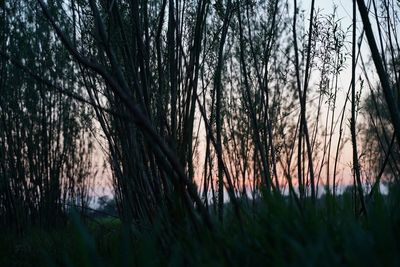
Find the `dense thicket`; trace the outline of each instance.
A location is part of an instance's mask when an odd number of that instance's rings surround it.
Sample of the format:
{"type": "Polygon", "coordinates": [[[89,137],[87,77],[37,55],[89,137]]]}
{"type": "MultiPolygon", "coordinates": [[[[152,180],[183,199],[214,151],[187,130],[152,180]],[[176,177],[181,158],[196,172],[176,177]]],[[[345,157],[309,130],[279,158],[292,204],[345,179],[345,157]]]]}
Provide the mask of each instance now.
{"type": "MultiPolygon", "coordinates": [[[[92,145],[90,129],[92,122],[91,112],[88,107],[70,98],[69,93],[79,94],[82,90],[76,77],[76,69],[69,56],[37,7],[32,1],[8,1],[2,3],[1,16],[0,106],[0,223],[21,230],[27,226],[38,224],[44,226],[62,222],[66,204],[85,205],[89,199],[88,192],[91,178],[91,155],[92,145]]],[[[68,31],[69,27],[64,18],[63,30],[68,31]]],[[[53,8],[61,8],[60,4],[53,8]]]]}
{"type": "Polygon", "coordinates": [[[303,11],[296,1],[269,0],[265,1],[108,0],[26,1],[9,0],[1,2],[0,153],[0,214],[4,224],[22,226],[27,223],[47,223],[64,214],[66,204],[79,204],[83,209],[87,203],[91,177],[92,137],[96,138],[103,149],[111,170],[116,201],[120,217],[126,222],[135,224],[141,229],[160,221],[167,230],[164,238],[178,229],[174,226],[186,222],[198,230],[203,224],[213,233],[216,221],[223,222],[228,199],[239,224],[243,219],[243,207],[255,207],[261,196],[283,196],[302,213],[310,202],[313,207],[322,193],[336,197],[340,183],[342,149],[352,155],[351,174],[343,181],[354,185],[352,206],[355,215],[368,216],[368,204],[373,194],[378,194],[382,178],[392,186],[397,185],[400,119],[398,111],[398,2],[386,0],[378,6],[372,0],[368,6],[361,0],[353,4],[353,28],[343,26],[335,8],[331,14],[325,14],[311,3],[311,7],[303,11]],[[364,146],[356,145],[359,140],[357,118],[361,104],[361,89],[372,89],[365,107],[373,119],[365,133],[364,146]],[[364,56],[372,57],[378,78],[373,80],[363,61],[364,56]],[[373,31],[368,11],[374,7],[375,19],[373,31]],[[371,54],[360,53],[367,39],[371,54]],[[348,72],[352,74],[347,85],[341,82],[348,72]],[[387,156],[382,163],[375,160],[383,152],[387,156]],[[379,94],[372,94],[379,81],[379,94]],[[368,160],[375,165],[367,170],[368,160]]]}

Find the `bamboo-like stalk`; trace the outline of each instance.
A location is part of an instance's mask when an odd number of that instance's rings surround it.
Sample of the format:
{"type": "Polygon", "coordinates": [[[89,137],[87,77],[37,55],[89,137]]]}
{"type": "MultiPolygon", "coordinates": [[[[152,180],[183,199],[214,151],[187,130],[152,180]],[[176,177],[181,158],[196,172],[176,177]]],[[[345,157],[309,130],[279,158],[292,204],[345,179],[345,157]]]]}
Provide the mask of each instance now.
{"type": "MultiPolygon", "coordinates": [[[[352,83],[351,106],[351,119],[350,124],[353,155],[353,170],[354,180],[358,183],[353,185],[357,188],[358,196],[360,200],[361,210],[367,216],[367,212],[365,204],[364,197],[363,186],[361,180],[360,167],[357,149],[356,123],[356,62],[356,29],[357,31],[356,22],[356,16],[357,12],[355,0],[353,2],[353,20],[352,55],[352,83]]],[[[356,207],[356,209],[356,215],[358,212],[356,207]]]]}

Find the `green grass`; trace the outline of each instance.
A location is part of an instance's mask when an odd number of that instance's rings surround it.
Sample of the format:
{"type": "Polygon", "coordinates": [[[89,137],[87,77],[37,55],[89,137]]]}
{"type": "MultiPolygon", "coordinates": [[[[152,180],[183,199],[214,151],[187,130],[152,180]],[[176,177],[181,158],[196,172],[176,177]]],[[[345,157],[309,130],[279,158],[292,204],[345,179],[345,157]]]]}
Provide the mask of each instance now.
{"type": "Polygon", "coordinates": [[[243,209],[242,225],[228,208],[223,225],[216,228],[213,234],[202,227],[196,232],[189,224],[183,223],[170,228],[161,220],[155,223],[153,227],[139,230],[131,226],[125,226],[118,220],[107,218],[83,223],[76,215],[72,215],[69,223],[64,227],[50,231],[32,230],[25,236],[17,238],[11,234],[2,235],[0,246],[0,266],[269,266],[400,266],[400,220],[397,193],[383,198],[377,198],[369,204],[368,217],[356,218],[353,214],[351,197],[345,196],[339,201],[334,201],[328,198],[320,200],[316,208],[307,204],[301,213],[297,207],[288,203],[287,199],[275,198],[267,198],[257,204],[256,213],[250,208],[243,209]]]}

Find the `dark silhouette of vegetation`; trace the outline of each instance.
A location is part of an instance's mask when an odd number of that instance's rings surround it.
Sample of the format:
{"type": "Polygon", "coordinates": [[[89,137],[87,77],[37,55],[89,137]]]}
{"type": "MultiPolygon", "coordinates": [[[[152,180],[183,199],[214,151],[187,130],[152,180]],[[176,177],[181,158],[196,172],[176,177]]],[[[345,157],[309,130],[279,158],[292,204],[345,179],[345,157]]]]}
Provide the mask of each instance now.
{"type": "Polygon", "coordinates": [[[87,0],[7,0],[0,2],[0,227],[5,232],[0,242],[0,265],[24,266],[239,265],[399,265],[399,155],[400,133],[399,100],[400,90],[398,25],[400,4],[393,0],[376,1],[352,0],[351,25],[345,26],[335,7],[329,15],[312,0],[305,6],[295,0],[238,1],[234,0],[87,0]],[[103,159],[111,174],[112,196],[94,197],[101,172],[94,163],[103,159]],[[341,167],[348,154],[352,155],[350,166],[341,167]]]}

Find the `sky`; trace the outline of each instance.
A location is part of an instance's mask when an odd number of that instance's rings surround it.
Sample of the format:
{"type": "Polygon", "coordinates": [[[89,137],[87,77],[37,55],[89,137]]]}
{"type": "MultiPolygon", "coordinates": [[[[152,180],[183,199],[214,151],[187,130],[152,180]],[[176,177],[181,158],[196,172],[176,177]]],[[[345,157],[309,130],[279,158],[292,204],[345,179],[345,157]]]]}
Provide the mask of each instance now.
{"type": "MultiPolygon", "coordinates": [[[[341,19],[342,27],[345,29],[351,26],[352,22],[351,14],[352,14],[352,0],[316,0],[315,3],[316,9],[320,9],[322,14],[329,14],[333,12],[334,6],[337,6],[337,17],[341,19]]],[[[342,176],[344,184],[350,184],[352,181],[352,173],[351,169],[352,161],[352,156],[351,143],[348,141],[343,150],[341,158],[340,158],[338,167],[340,171],[339,177],[342,176]]],[[[338,96],[337,103],[337,114],[342,107],[345,101],[346,93],[351,81],[351,71],[348,70],[344,71],[339,80],[339,87],[342,88],[338,96]]],[[[97,184],[94,194],[98,196],[111,194],[110,186],[109,182],[104,183],[105,178],[100,178],[103,180],[97,184]]],[[[309,18],[309,12],[311,5],[311,0],[304,0],[299,3],[300,7],[305,10],[305,24],[308,28],[309,18]]],[[[365,40],[364,41],[361,50],[362,54],[366,56],[365,59],[368,59],[369,48],[365,40]]],[[[346,117],[346,122],[344,126],[345,130],[345,134],[349,135],[349,129],[347,121],[350,117],[346,117]]],[[[362,23],[358,15],[357,21],[359,34],[362,28],[362,23]]],[[[338,129],[336,129],[333,139],[333,144],[337,143],[338,129]]],[[[110,177],[110,174],[108,170],[106,177],[110,177]]],[[[289,0],[289,4],[293,4],[293,1],[289,0]]],[[[350,59],[348,59],[348,64],[350,67],[350,59]]],[[[335,151],[335,144],[332,150],[335,151]]],[[[362,143],[360,139],[359,144],[362,143]]],[[[359,120],[362,120],[361,116],[359,120]]],[[[333,166],[332,171],[333,173],[333,166]]]]}
{"type": "MultiPolygon", "coordinates": [[[[345,29],[352,26],[352,17],[353,1],[349,0],[316,0],[315,5],[316,9],[321,9],[323,14],[328,14],[332,12],[335,5],[337,8],[338,18],[341,18],[342,27],[345,29]]],[[[351,169],[352,163],[352,154],[351,143],[347,142],[346,146],[344,147],[342,156],[340,160],[340,163],[343,168],[343,173],[344,183],[348,184],[352,183],[352,173],[351,169]]],[[[351,82],[351,73],[350,66],[351,62],[348,58],[348,69],[341,74],[339,82],[339,87],[342,88],[341,92],[338,96],[337,103],[338,108],[343,107],[346,97],[347,90],[351,82]]],[[[369,47],[367,42],[364,37],[361,48],[361,54],[363,55],[364,61],[368,61],[369,57],[369,47]]],[[[303,0],[301,6],[305,9],[307,14],[306,16],[307,24],[309,20],[309,12],[307,13],[311,6],[311,0],[303,0]]],[[[360,16],[357,9],[357,31],[358,33],[357,40],[361,33],[363,26],[360,16]]],[[[360,75],[360,63],[358,62],[356,74],[360,75]]],[[[349,130],[348,123],[344,126],[346,127],[345,131],[349,136],[349,130]]],[[[358,115],[357,122],[359,123],[363,121],[362,117],[358,115]]],[[[362,98],[366,96],[366,90],[363,91],[361,96],[362,98]]],[[[350,113],[348,112],[347,120],[350,119],[350,113]]],[[[358,140],[359,148],[361,144],[361,140],[358,140]]],[[[337,140],[337,131],[334,139],[337,140]]],[[[355,86],[359,89],[359,83],[355,86]]],[[[373,75],[371,77],[373,82],[374,80],[373,75]]],[[[356,126],[360,127],[360,123],[356,126]]]]}

